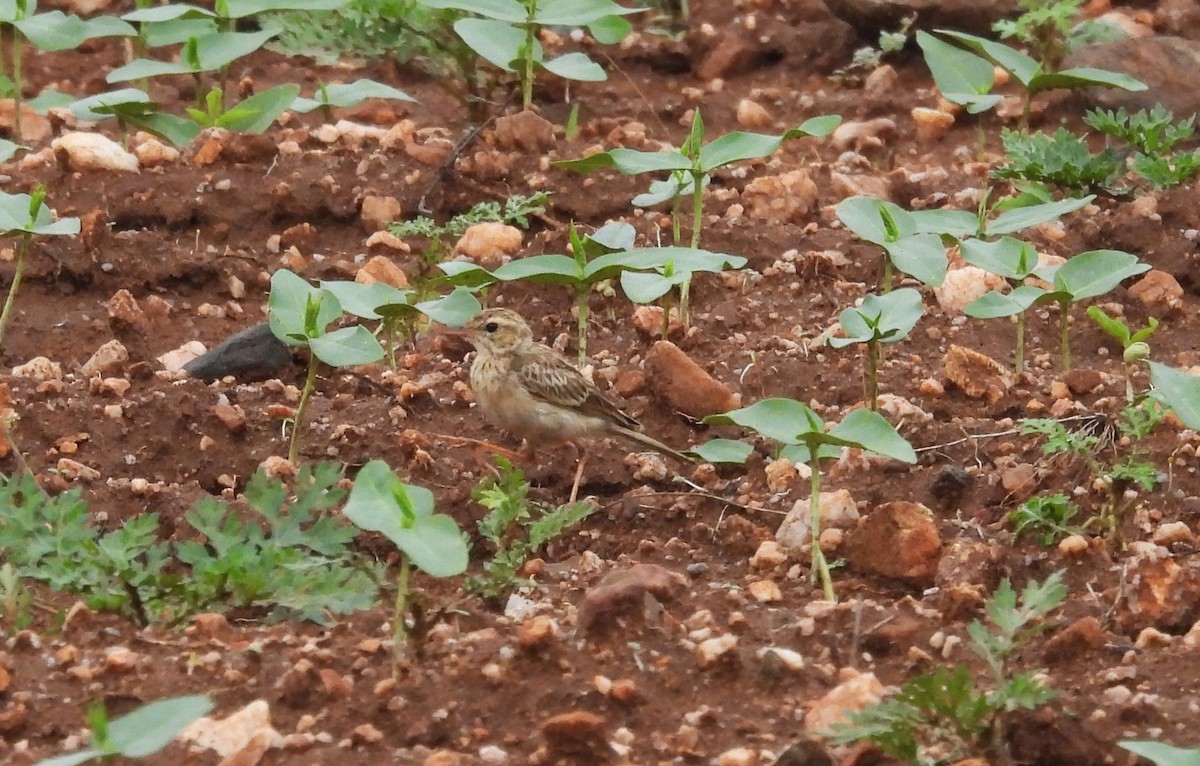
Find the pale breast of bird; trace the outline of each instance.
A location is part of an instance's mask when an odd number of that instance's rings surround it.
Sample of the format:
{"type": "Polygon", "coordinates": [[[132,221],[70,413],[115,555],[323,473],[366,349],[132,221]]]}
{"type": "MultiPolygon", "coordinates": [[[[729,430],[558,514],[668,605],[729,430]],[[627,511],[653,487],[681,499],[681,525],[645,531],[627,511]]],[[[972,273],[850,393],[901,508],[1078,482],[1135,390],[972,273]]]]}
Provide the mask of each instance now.
{"type": "Polygon", "coordinates": [[[534,397],[519,381],[515,380],[507,362],[492,354],[481,351],[472,364],[470,373],[471,387],[480,410],[491,423],[515,436],[537,442],[559,442],[576,441],[594,433],[605,422],[598,418],[578,413],[534,397]]]}

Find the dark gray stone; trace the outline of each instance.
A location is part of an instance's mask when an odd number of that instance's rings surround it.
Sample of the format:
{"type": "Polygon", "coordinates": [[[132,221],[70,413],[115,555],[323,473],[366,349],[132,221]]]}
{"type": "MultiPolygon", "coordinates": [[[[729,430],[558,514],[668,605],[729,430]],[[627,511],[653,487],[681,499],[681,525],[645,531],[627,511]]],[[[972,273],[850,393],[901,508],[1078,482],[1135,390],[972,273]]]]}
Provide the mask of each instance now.
{"type": "Polygon", "coordinates": [[[193,377],[210,381],[229,375],[242,380],[260,380],[274,377],[292,361],[289,347],[273,335],[267,323],[260,323],[238,332],[205,354],[186,364],[183,368],[193,377]]]}

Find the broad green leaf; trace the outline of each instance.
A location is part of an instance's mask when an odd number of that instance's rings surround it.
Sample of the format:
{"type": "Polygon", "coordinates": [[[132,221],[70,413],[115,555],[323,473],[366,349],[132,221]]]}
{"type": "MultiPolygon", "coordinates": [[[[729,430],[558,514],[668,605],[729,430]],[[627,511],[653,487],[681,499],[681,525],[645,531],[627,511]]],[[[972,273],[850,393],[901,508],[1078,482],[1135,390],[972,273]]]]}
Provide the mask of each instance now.
{"type": "Polygon", "coordinates": [[[823,137],[833,132],[840,124],[842,120],[841,115],[822,115],[805,120],[797,129],[810,137],[823,137]]]}
{"type": "Polygon", "coordinates": [[[17,151],[25,147],[12,141],[5,139],[0,139],[0,162],[4,162],[13,157],[17,151]]]}
{"type": "Polygon", "coordinates": [[[140,116],[123,116],[132,125],[163,138],[180,148],[186,147],[197,137],[203,128],[196,122],[177,115],[156,112],[140,116]]]}
{"type": "Polygon", "coordinates": [[[632,30],[632,25],[622,17],[615,15],[608,15],[586,25],[589,32],[596,41],[604,45],[614,45],[620,42],[628,36],[632,30]]]}
{"type": "Polygon", "coordinates": [[[1134,754],[1150,760],[1156,766],[1200,766],[1200,748],[1185,749],[1172,746],[1161,742],[1147,741],[1123,740],[1116,743],[1122,748],[1134,754]]]}
{"type": "Polygon", "coordinates": [[[936,32],[956,40],[972,51],[1008,71],[1027,88],[1033,78],[1041,72],[1041,66],[1036,60],[1007,45],[970,34],[948,30],[938,29],[936,32]]]}
{"type": "Polygon", "coordinates": [[[874,341],[889,343],[898,342],[908,335],[924,313],[924,308],[920,292],[912,288],[901,288],[882,295],[867,294],[860,306],[846,308],[839,314],[839,322],[847,336],[843,338],[830,338],[829,343],[837,349],[853,343],[862,343],[874,341]]]}
{"type": "Polygon", "coordinates": [[[1135,78],[1127,74],[1094,68],[1084,67],[1037,75],[1029,85],[1031,92],[1037,92],[1059,88],[1075,88],[1091,86],[1100,86],[1115,87],[1135,92],[1146,90],[1148,86],[1135,78]]]}
{"type": "Polygon", "coordinates": [[[897,269],[914,277],[926,284],[937,287],[943,283],[948,267],[948,258],[940,237],[935,234],[916,234],[888,244],[885,247],[892,262],[897,269]]]}
{"type": "Polygon", "coordinates": [[[867,196],[853,196],[845,199],[839,203],[835,211],[837,218],[861,240],[885,247],[889,242],[918,234],[917,228],[911,213],[890,202],[867,196]],[[889,233],[881,211],[886,211],[895,223],[897,231],[894,237],[889,233]]]}
{"type": "Polygon", "coordinates": [[[610,251],[625,251],[633,248],[636,240],[636,229],[630,224],[618,221],[614,221],[605,224],[584,239],[586,241],[593,242],[610,251]]]}
{"type": "Polygon", "coordinates": [[[305,330],[306,311],[310,297],[319,302],[317,324],[319,331],[342,315],[340,304],[332,292],[314,287],[305,280],[289,270],[281,269],[271,276],[271,287],[268,299],[269,315],[269,325],[274,335],[282,341],[292,346],[307,346],[308,340],[305,330]]]}
{"type": "Polygon", "coordinates": [[[46,88],[33,98],[28,100],[25,104],[33,111],[43,115],[47,114],[51,109],[67,107],[74,103],[77,99],[72,94],[64,93],[52,88],[46,88]]]}
{"type": "MultiPolygon", "coordinates": [[[[468,46],[480,56],[502,70],[510,72],[516,71],[513,63],[519,56],[525,41],[525,33],[517,27],[507,23],[490,19],[464,18],[455,22],[454,29],[468,46]]],[[[533,57],[535,61],[540,61],[543,56],[541,45],[535,39],[533,57]]]]}
{"type": "Polygon", "coordinates": [[[320,287],[334,294],[343,310],[355,316],[367,319],[382,319],[381,314],[377,311],[380,307],[391,304],[407,303],[411,291],[402,290],[381,282],[363,284],[347,280],[320,281],[320,287]]]}
{"type": "Polygon", "coordinates": [[[374,98],[414,102],[413,98],[404,92],[391,86],[368,79],[360,79],[347,84],[338,83],[327,85],[322,89],[318,89],[312,98],[297,97],[291,107],[294,111],[305,113],[322,106],[337,107],[348,107],[356,105],[367,99],[374,98]]]}
{"type": "MultiPolygon", "coordinates": [[[[215,20],[209,17],[186,17],[167,21],[147,23],[143,26],[147,48],[156,48],[181,44],[191,38],[197,38],[216,33],[220,31],[215,20]]],[[[170,6],[161,6],[165,8],[170,6]]]]}
{"type": "Polygon", "coordinates": [[[470,288],[479,288],[499,281],[493,274],[475,263],[463,260],[443,261],[437,265],[446,275],[446,279],[450,284],[459,285],[470,288]]]}
{"type": "Polygon", "coordinates": [[[164,22],[181,18],[196,17],[213,18],[217,16],[213,11],[193,5],[178,3],[166,4],[137,9],[120,16],[127,22],[164,22]]]}
{"type": "Polygon", "coordinates": [[[269,129],[277,117],[289,108],[299,93],[300,87],[294,84],[283,84],[246,98],[236,106],[237,114],[232,109],[217,120],[217,126],[237,132],[253,134],[260,134],[269,129]]]}
{"type": "Polygon", "coordinates": [[[706,172],[739,161],[767,157],[776,151],[789,139],[813,135],[824,135],[840,124],[841,116],[831,115],[811,119],[800,127],[791,129],[779,136],[775,136],[737,131],[725,134],[702,147],[700,155],[700,166],[706,172]],[[823,132],[810,133],[804,128],[805,124],[823,132]]]}
{"type": "Polygon", "coordinates": [[[1015,233],[1021,230],[1059,219],[1068,214],[1081,209],[1095,199],[1095,194],[1080,198],[1071,198],[1044,204],[1021,207],[1002,213],[986,224],[985,231],[988,236],[996,236],[1015,233]]]}
{"type": "Polygon", "coordinates": [[[908,211],[915,231],[919,234],[935,234],[954,237],[973,235],[977,232],[979,224],[977,214],[968,211],[948,209],[942,209],[908,211]]]}
{"type": "Polygon", "coordinates": [[[710,424],[735,424],[750,428],[768,438],[787,444],[797,444],[803,435],[811,433],[824,433],[824,421],[808,406],[793,399],[781,398],[768,398],[749,406],[704,418],[702,422],[710,424]]]}
{"type": "Polygon", "coordinates": [[[596,153],[580,159],[553,162],[554,165],[567,169],[585,173],[595,169],[606,167],[614,167],[624,175],[635,175],[644,173],[680,170],[687,170],[691,168],[691,161],[676,150],[648,152],[620,148],[609,151],[596,153]]]}
{"type": "MultiPolygon", "coordinates": [[[[689,173],[672,172],[672,177],[651,182],[648,191],[634,197],[631,202],[634,206],[644,208],[652,207],[681,197],[689,196],[694,193],[695,185],[694,177],[689,173]]],[[[708,185],[710,177],[705,175],[702,182],[702,188],[708,185]]]]}
{"type": "Polygon", "coordinates": [[[168,74],[189,74],[218,70],[230,63],[261,48],[264,43],[275,35],[275,31],[268,30],[257,32],[220,32],[193,38],[199,66],[195,68],[183,61],[173,62],[156,61],[148,59],[138,59],[114,70],[105,78],[109,82],[119,82],[168,74]]]}
{"type": "Polygon", "coordinates": [[[523,23],[526,19],[528,14],[524,6],[515,0],[421,0],[421,4],[428,7],[438,9],[450,9],[466,11],[491,19],[513,23],[523,23]]]}
{"type": "Polygon", "coordinates": [[[687,280],[688,272],[669,277],[657,272],[624,271],[620,277],[621,287],[627,298],[634,303],[647,304],[657,300],[669,292],[677,285],[687,280]]]}
{"type": "Polygon", "coordinates": [[[743,441],[717,438],[693,448],[688,451],[706,462],[713,463],[726,463],[743,464],[753,451],[752,446],[743,441]]]}
{"type": "Polygon", "coordinates": [[[161,700],[142,707],[110,723],[108,731],[109,742],[116,752],[128,758],[143,758],[162,750],[179,732],[212,709],[214,703],[206,696],[194,695],[161,700]]]}
{"type": "Polygon", "coordinates": [[[1149,361],[1152,385],[1157,391],[1162,401],[1168,405],[1188,428],[1200,431],[1200,377],[1158,362],[1149,361]]]}
{"type": "Polygon", "coordinates": [[[384,534],[420,569],[435,577],[448,577],[462,573],[467,567],[469,550],[461,532],[452,517],[434,513],[434,497],[426,488],[403,483],[383,460],[372,460],[363,467],[357,476],[343,512],[345,516],[362,529],[384,534]]]}
{"type": "Polygon", "coordinates": [[[546,59],[541,61],[541,66],[548,71],[565,79],[590,82],[600,82],[607,79],[607,74],[600,65],[581,52],[571,52],[553,59],[546,59]]]}
{"type": "Polygon", "coordinates": [[[1038,264],[1038,253],[1032,245],[1008,236],[992,242],[976,239],[965,239],[960,244],[960,251],[965,262],[1007,279],[1022,280],[1028,276],[1038,264]]]}
{"type": "Polygon", "coordinates": [[[573,258],[564,255],[552,254],[543,254],[512,260],[495,269],[493,273],[496,278],[506,281],[526,280],[536,282],[573,285],[580,284],[583,278],[578,265],[573,258]]]}
{"type": "Polygon", "coordinates": [[[483,308],[474,294],[469,290],[463,287],[458,287],[445,296],[438,299],[423,301],[415,304],[415,308],[435,322],[453,327],[461,327],[483,308]]]}
{"type": "Polygon", "coordinates": [[[16,22],[15,26],[38,48],[48,52],[74,49],[88,39],[112,36],[134,36],[137,32],[131,25],[112,16],[98,16],[88,20],[56,10],[31,16],[23,20],[16,22]]]}
{"type": "Polygon", "coordinates": [[[546,26],[584,26],[592,24],[607,17],[633,14],[647,10],[643,7],[625,7],[609,0],[539,0],[537,12],[534,18],[538,24],[546,26]]]}
{"type": "Polygon", "coordinates": [[[977,113],[990,108],[1002,100],[1001,96],[989,94],[994,85],[994,69],[990,62],[957,46],[945,42],[923,31],[918,31],[916,37],[939,91],[949,101],[967,106],[970,113],[977,113]]]}
{"type": "Polygon", "coordinates": [[[1122,251],[1112,250],[1094,250],[1075,255],[1057,269],[1053,279],[1055,288],[1069,293],[1073,302],[1102,295],[1117,287],[1124,279],[1143,273],[1151,268],[1149,264],[1139,262],[1136,256],[1122,251]]]}
{"type": "Polygon", "coordinates": [[[915,463],[917,458],[913,447],[907,440],[900,436],[893,426],[880,414],[866,409],[856,409],[847,414],[842,420],[830,429],[828,435],[842,439],[865,450],[908,463],[915,463]]]}
{"type": "Polygon", "coordinates": [[[308,12],[337,10],[349,4],[350,0],[228,0],[227,5],[229,18],[242,18],[267,12],[286,11],[304,11],[308,12]]]}
{"type": "Polygon", "coordinates": [[[70,107],[75,116],[82,120],[91,121],[99,121],[113,116],[119,113],[118,109],[127,110],[131,113],[149,111],[156,106],[147,93],[137,88],[124,88],[87,97],[74,102],[70,107]]]}
{"type": "Polygon", "coordinates": [[[1022,285],[1007,293],[992,291],[985,294],[964,308],[964,313],[971,317],[985,319],[1012,316],[1022,313],[1048,294],[1044,289],[1031,285],[1022,285]]]}
{"type": "Polygon", "coordinates": [[[379,342],[364,326],[354,326],[341,328],[308,340],[308,345],[312,353],[322,362],[334,367],[345,367],[371,363],[382,359],[385,353],[379,342]]]}

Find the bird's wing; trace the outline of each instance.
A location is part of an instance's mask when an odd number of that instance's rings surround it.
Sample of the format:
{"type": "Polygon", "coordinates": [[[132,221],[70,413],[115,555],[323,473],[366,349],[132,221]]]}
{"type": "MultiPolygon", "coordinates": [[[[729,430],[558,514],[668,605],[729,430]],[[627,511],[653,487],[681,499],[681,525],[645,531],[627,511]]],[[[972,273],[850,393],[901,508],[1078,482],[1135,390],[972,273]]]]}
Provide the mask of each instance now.
{"type": "Polygon", "coordinates": [[[548,347],[539,344],[520,349],[514,354],[512,369],[519,381],[534,398],[560,407],[607,420],[617,425],[629,428],[638,428],[638,423],[602,394],[579,370],[548,347]]]}

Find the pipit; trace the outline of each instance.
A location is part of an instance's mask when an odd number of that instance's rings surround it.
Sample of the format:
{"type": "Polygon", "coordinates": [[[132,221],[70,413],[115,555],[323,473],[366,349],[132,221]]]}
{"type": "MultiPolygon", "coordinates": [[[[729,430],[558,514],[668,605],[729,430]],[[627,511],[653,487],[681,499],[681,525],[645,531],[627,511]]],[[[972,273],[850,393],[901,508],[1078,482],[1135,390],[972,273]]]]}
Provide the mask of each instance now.
{"type": "MultiPolygon", "coordinates": [[[[470,383],[479,407],[493,424],[524,440],[528,451],[547,444],[573,443],[577,446],[584,440],[609,436],[618,436],[686,462],[691,462],[691,458],[638,431],[639,424],[604,395],[572,364],[552,348],[534,340],[530,328],[520,315],[508,309],[495,308],[482,311],[460,330],[450,332],[464,337],[475,347],[477,354],[470,370],[470,383]]],[[[587,458],[586,452],[581,453],[569,502],[576,499],[587,458]]]]}

